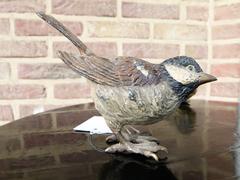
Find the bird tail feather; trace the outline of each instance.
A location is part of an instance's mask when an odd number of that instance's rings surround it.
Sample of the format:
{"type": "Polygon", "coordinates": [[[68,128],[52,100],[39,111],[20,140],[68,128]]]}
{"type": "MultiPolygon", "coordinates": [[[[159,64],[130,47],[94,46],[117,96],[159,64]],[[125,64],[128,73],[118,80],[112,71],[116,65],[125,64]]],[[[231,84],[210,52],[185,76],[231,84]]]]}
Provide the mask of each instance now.
{"type": "Polygon", "coordinates": [[[81,54],[92,55],[94,55],[93,54],[89,48],[75,35],[60,22],[58,20],[51,16],[46,14],[43,12],[36,12],[36,13],[39,17],[45,21],[50,25],[56,29],[71,41],[79,50],[81,54]]]}
{"type": "Polygon", "coordinates": [[[58,51],[58,54],[59,58],[63,60],[63,62],[67,65],[72,69],[86,78],[98,84],[107,85],[111,85],[116,84],[118,83],[116,79],[117,79],[116,75],[114,71],[114,65],[110,60],[105,58],[99,57],[92,53],[84,43],[61,23],[53,17],[42,12],[37,12],[37,15],[45,21],[56,29],[71,41],[79,50],[81,55],[73,55],[73,54],[61,51],[58,51]]]}

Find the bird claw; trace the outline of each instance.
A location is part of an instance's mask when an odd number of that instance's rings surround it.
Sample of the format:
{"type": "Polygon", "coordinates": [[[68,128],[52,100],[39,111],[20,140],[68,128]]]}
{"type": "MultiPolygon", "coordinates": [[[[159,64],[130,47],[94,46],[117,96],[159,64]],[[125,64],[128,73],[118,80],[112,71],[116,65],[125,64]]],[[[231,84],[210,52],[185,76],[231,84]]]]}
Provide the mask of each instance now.
{"type": "Polygon", "coordinates": [[[127,147],[125,145],[118,143],[119,144],[115,144],[105,149],[105,152],[110,153],[122,152],[127,151],[127,147]]]}
{"type": "Polygon", "coordinates": [[[116,136],[116,135],[113,134],[109,136],[106,138],[106,143],[109,144],[115,144],[119,142],[116,136]]]}
{"type": "Polygon", "coordinates": [[[152,157],[155,161],[159,161],[159,159],[157,155],[156,154],[149,151],[144,151],[144,155],[147,157],[152,157]]]}
{"type": "Polygon", "coordinates": [[[146,156],[146,157],[150,157],[157,161],[159,161],[159,156],[158,158],[157,152],[162,151],[166,153],[168,153],[167,148],[160,145],[155,142],[144,142],[136,144],[128,142],[124,144],[118,143],[119,144],[115,144],[105,149],[105,152],[110,153],[114,153],[118,152],[127,154],[132,153],[140,154],[146,156]]]}
{"type": "Polygon", "coordinates": [[[162,146],[160,146],[160,151],[162,151],[168,154],[168,149],[166,147],[162,146]]]}

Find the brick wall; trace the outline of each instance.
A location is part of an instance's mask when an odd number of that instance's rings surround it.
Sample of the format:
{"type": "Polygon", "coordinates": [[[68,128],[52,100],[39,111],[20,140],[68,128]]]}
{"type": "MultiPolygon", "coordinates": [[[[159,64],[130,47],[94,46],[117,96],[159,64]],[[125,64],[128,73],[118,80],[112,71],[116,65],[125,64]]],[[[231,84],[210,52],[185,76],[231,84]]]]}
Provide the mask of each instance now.
{"type": "Polygon", "coordinates": [[[210,85],[211,87],[210,95],[212,96],[229,98],[240,97],[240,38],[240,17],[239,13],[240,7],[240,1],[216,1],[213,12],[213,21],[211,30],[212,32],[211,41],[209,45],[212,49],[211,64],[211,72],[220,78],[219,82],[210,85]]]}
{"type": "Polygon", "coordinates": [[[240,93],[240,14],[240,0],[150,0],[146,1],[142,0],[37,0],[0,0],[0,115],[0,121],[4,123],[28,115],[46,110],[90,101],[90,88],[85,80],[65,66],[56,56],[56,50],[65,50],[76,52],[76,50],[66,38],[62,36],[37,17],[33,12],[41,10],[53,15],[61,21],[83,40],[96,54],[110,58],[119,55],[136,56],[157,63],[164,59],[178,55],[187,55],[196,58],[206,72],[210,72],[219,77],[219,82],[201,87],[198,93],[194,98],[222,101],[236,101],[240,93]]]}

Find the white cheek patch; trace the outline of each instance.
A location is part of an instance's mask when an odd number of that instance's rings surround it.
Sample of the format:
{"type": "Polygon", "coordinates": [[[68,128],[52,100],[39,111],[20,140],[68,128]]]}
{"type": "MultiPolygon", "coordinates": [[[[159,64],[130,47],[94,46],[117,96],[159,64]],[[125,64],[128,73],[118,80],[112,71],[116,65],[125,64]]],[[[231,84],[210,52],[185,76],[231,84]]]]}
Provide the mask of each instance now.
{"type": "Polygon", "coordinates": [[[185,85],[195,81],[198,77],[197,73],[189,71],[189,70],[179,67],[172,65],[165,65],[165,67],[171,77],[177,81],[185,85]]]}

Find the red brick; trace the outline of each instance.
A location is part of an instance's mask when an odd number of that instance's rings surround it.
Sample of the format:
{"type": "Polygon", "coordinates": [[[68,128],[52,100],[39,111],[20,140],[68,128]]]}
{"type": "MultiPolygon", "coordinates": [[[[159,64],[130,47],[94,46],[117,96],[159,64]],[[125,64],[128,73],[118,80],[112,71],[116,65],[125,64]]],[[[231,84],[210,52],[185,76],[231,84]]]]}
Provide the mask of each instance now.
{"type": "Polygon", "coordinates": [[[207,88],[205,87],[207,86],[202,85],[204,86],[201,86],[197,88],[197,93],[193,96],[197,96],[195,97],[200,96],[201,96],[201,97],[206,95],[207,88]]]}
{"type": "Polygon", "coordinates": [[[103,21],[95,22],[97,21],[92,21],[88,23],[88,32],[90,37],[111,37],[130,38],[148,38],[149,36],[150,30],[149,25],[148,23],[134,22],[123,22],[103,21]]]}
{"type": "Polygon", "coordinates": [[[123,17],[143,18],[148,18],[167,19],[179,19],[179,7],[176,5],[171,5],[155,4],[137,3],[123,2],[122,7],[122,13],[123,17]]]}
{"type": "Polygon", "coordinates": [[[154,25],[154,37],[158,39],[175,40],[207,40],[207,30],[206,26],[193,25],[181,24],[169,24],[159,23],[154,25]]]}
{"type": "Polygon", "coordinates": [[[91,93],[91,89],[89,84],[87,83],[74,83],[70,84],[71,83],[67,84],[58,84],[54,86],[54,97],[56,98],[63,99],[80,98],[89,98],[91,93]]]}
{"type": "MultiPolygon", "coordinates": [[[[232,174],[235,170],[235,166],[232,162],[233,156],[228,153],[216,153],[215,155],[209,156],[205,159],[206,164],[209,169],[214,169],[213,173],[214,171],[217,175],[219,173],[221,176],[220,180],[221,179],[226,179],[231,176],[232,176],[232,174]]],[[[222,143],[224,148],[228,148],[226,147],[225,147],[228,143],[230,141],[232,133],[225,130],[228,130],[228,128],[224,129],[225,128],[222,128],[223,132],[222,133],[219,129],[217,133],[216,130],[212,129],[209,130],[211,130],[209,136],[215,137],[216,137],[215,134],[211,134],[211,132],[216,132],[217,137],[222,141],[217,141],[212,138],[215,142],[212,144],[210,144],[210,147],[214,148],[217,147],[212,145],[218,142],[221,143],[222,143]],[[227,132],[224,132],[225,131],[227,132]],[[223,144],[224,143],[226,144],[223,144]]],[[[215,177],[212,179],[220,179],[216,177],[215,177]]],[[[230,146],[232,145],[231,143],[230,146]]],[[[213,178],[208,178],[211,179],[213,178]]],[[[208,137],[210,138],[212,137],[208,137]]]]}
{"type": "MultiPolygon", "coordinates": [[[[189,169],[185,171],[183,169],[182,176],[181,175],[182,179],[190,179],[188,180],[192,179],[196,180],[200,180],[204,179],[205,175],[204,176],[204,171],[202,169],[198,170],[189,170],[189,169]]],[[[199,164],[200,166],[200,163],[199,164]]]]}
{"type": "Polygon", "coordinates": [[[37,155],[39,156],[31,156],[19,158],[15,158],[1,159],[0,161],[0,165],[2,170],[9,170],[13,171],[16,170],[31,169],[42,168],[46,168],[46,166],[51,166],[55,165],[55,160],[53,156],[41,155],[37,155]]]}
{"type": "Polygon", "coordinates": [[[7,35],[5,34],[9,34],[10,30],[10,24],[8,19],[0,19],[0,34],[7,35]]]}
{"type": "MultiPolygon", "coordinates": [[[[210,112],[209,111],[210,123],[215,124],[221,124],[226,125],[224,124],[232,125],[236,123],[237,117],[237,112],[235,107],[232,109],[227,109],[226,107],[222,106],[223,107],[213,108],[212,108],[210,112]],[[221,111],[221,113],[218,112],[221,111]],[[224,113],[224,117],[223,115],[224,113]]],[[[232,105],[227,104],[229,105],[224,105],[227,106],[228,108],[232,105]]],[[[211,107],[216,107],[218,105],[214,105],[211,107]]],[[[219,105],[219,102],[218,103],[219,105]]]]}
{"type": "Polygon", "coordinates": [[[8,124],[7,127],[15,132],[28,132],[28,133],[32,132],[47,131],[45,130],[50,131],[48,130],[52,129],[52,118],[51,114],[40,114],[42,115],[29,116],[25,118],[20,120],[13,123],[8,124]]]}
{"type": "Polygon", "coordinates": [[[233,83],[228,82],[218,82],[220,83],[215,83],[211,84],[211,94],[212,96],[229,97],[236,98],[240,96],[240,83],[238,82],[234,82],[236,83],[232,82],[233,83]]]}
{"type": "Polygon", "coordinates": [[[212,31],[213,40],[214,39],[224,39],[239,38],[240,36],[240,24],[236,24],[232,25],[221,25],[213,26],[212,31]]]}
{"type": "Polygon", "coordinates": [[[66,154],[62,154],[60,155],[60,159],[61,163],[67,164],[71,163],[75,163],[90,162],[96,162],[104,160],[108,160],[109,156],[105,153],[103,153],[93,150],[85,150],[87,151],[79,152],[74,152],[66,154]]]}
{"type": "Polygon", "coordinates": [[[19,64],[18,67],[18,77],[21,79],[56,79],[75,78],[80,78],[81,76],[73,71],[72,69],[68,67],[64,64],[48,63],[44,63],[46,64],[19,64]]]}
{"type": "Polygon", "coordinates": [[[92,42],[90,43],[86,43],[86,44],[92,51],[93,52],[97,55],[103,57],[109,58],[113,58],[117,56],[117,45],[116,43],[108,42],[92,42]]]}
{"type": "Polygon", "coordinates": [[[196,59],[202,59],[206,58],[204,59],[208,58],[208,47],[205,45],[186,45],[185,52],[186,55],[189,56],[190,56],[196,59]]]}
{"type": "Polygon", "coordinates": [[[0,73],[1,71],[0,75],[0,79],[8,79],[10,76],[11,71],[10,66],[10,64],[8,63],[0,63],[0,73]]]}
{"type": "Polygon", "coordinates": [[[211,70],[212,68],[212,74],[218,77],[227,77],[240,78],[240,64],[213,64],[211,70]]]}
{"type": "MultiPolygon", "coordinates": [[[[29,171],[27,176],[30,177],[32,178],[30,179],[37,179],[46,180],[50,178],[53,180],[54,179],[58,180],[62,179],[75,180],[94,180],[94,178],[97,174],[97,172],[96,171],[92,171],[86,163],[82,163],[80,162],[79,164],[72,166],[63,166],[59,165],[55,168],[48,168],[35,171],[29,171]]],[[[25,179],[22,177],[15,177],[15,176],[11,179],[25,179]]],[[[2,178],[5,179],[7,178],[2,178]]],[[[0,177],[1,179],[1,175],[0,177]]]]}
{"type": "Polygon", "coordinates": [[[55,112],[62,111],[66,112],[67,111],[73,111],[78,110],[76,111],[83,110],[90,110],[95,109],[95,106],[93,102],[88,102],[90,103],[79,104],[75,105],[77,104],[71,105],[70,103],[70,106],[69,106],[55,110],[53,111],[55,112]]]}
{"type": "Polygon", "coordinates": [[[75,15],[79,15],[98,16],[116,16],[117,7],[116,6],[116,0],[90,0],[92,1],[84,0],[67,0],[69,1],[61,0],[52,0],[52,9],[53,13],[58,14],[75,15]]]}
{"type": "Polygon", "coordinates": [[[223,101],[225,102],[220,102],[216,100],[214,101],[213,99],[212,101],[208,101],[207,104],[209,107],[213,107],[213,108],[217,107],[217,109],[225,109],[226,105],[228,108],[229,109],[230,109],[234,111],[235,111],[236,107],[237,104],[238,106],[238,102],[227,102],[223,101]]]}
{"type": "Polygon", "coordinates": [[[18,135],[14,135],[6,134],[4,135],[0,135],[0,143],[1,155],[4,154],[8,153],[12,153],[13,152],[21,149],[21,147],[20,136],[18,135]]]}
{"type": "MultiPolygon", "coordinates": [[[[97,55],[102,57],[111,58],[116,57],[117,55],[117,47],[116,43],[108,42],[93,42],[89,43],[85,43],[89,48],[93,52],[97,55]]],[[[75,54],[79,54],[79,52],[73,44],[69,42],[54,42],[53,45],[53,51],[54,57],[57,57],[57,51],[61,50],[62,51],[67,51],[75,54]]]]}
{"type": "Polygon", "coordinates": [[[46,6],[45,5],[45,1],[41,0],[20,0],[22,1],[16,0],[1,0],[0,3],[0,12],[16,12],[20,13],[25,12],[45,11],[46,6]]]}
{"type": "MultiPolygon", "coordinates": [[[[212,123],[208,129],[207,131],[208,135],[208,145],[209,149],[215,149],[216,147],[220,149],[222,149],[230,147],[234,144],[234,136],[232,136],[232,133],[237,129],[235,128],[236,122],[234,124],[232,123],[229,124],[227,123],[222,124],[220,123],[224,121],[221,119],[220,118],[219,124],[215,119],[215,124],[213,121],[212,123]],[[216,137],[220,139],[222,140],[220,141],[216,141],[216,137]]],[[[227,154],[224,154],[230,157],[229,158],[229,163],[231,163],[228,165],[225,166],[227,172],[227,168],[231,168],[230,167],[229,165],[231,164],[232,165],[233,168],[235,166],[232,164],[230,159],[232,159],[231,155],[227,154]]],[[[222,118],[224,118],[229,114],[223,114],[222,118]]],[[[232,170],[228,172],[230,173],[234,172],[232,170]]],[[[229,118],[226,118],[226,122],[228,119],[229,118]]],[[[227,162],[223,162],[221,163],[225,163],[227,162]]]]}
{"type": "Polygon", "coordinates": [[[0,175],[0,179],[24,179],[24,172],[17,172],[15,173],[8,172],[4,173],[1,173],[0,175]]]}
{"type": "Polygon", "coordinates": [[[126,56],[132,56],[142,58],[170,58],[170,57],[179,55],[179,45],[171,44],[166,44],[148,43],[130,43],[128,44],[123,44],[123,55],[126,56]]]}
{"type": "Polygon", "coordinates": [[[26,149],[35,148],[41,148],[45,146],[59,145],[66,144],[66,145],[71,144],[81,144],[86,140],[86,136],[82,134],[72,133],[28,133],[23,136],[24,142],[24,146],[26,149]]]}
{"type": "MultiPolygon", "coordinates": [[[[51,35],[58,36],[62,34],[58,32],[58,31],[51,27],[45,22],[38,20],[26,20],[19,19],[15,20],[15,31],[16,35],[33,36],[46,36],[51,35]]],[[[72,32],[77,35],[81,35],[83,30],[82,23],[80,22],[63,22],[64,25],[72,31],[70,32],[72,32]]]]}
{"type": "Polygon", "coordinates": [[[66,106],[67,105],[40,105],[42,104],[37,105],[31,104],[32,105],[28,104],[30,105],[21,105],[19,106],[20,116],[21,118],[24,117],[35,114],[51,110],[66,106]]]}
{"type": "Polygon", "coordinates": [[[228,44],[224,45],[214,45],[213,48],[213,58],[240,58],[240,44],[228,44]]]}
{"type": "Polygon", "coordinates": [[[93,109],[92,110],[88,109],[89,110],[76,111],[74,112],[68,111],[61,113],[56,114],[57,123],[57,127],[60,128],[64,128],[69,127],[71,128],[76,126],[85,121],[93,116],[99,116],[99,114],[97,110],[93,109]]]}
{"type": "Polygon", "coordinates": [[[204,6],[187,6],[187,19],[192,20],[207,21],[208,19],[208,8],[204,6]]]}
{"type": "Polygon", "coordinates": [[[235,19],[239,19],[240,17],[239,10],[240,12],[240,3],[235,3],[237,4],[224,5],[215,7],[214,13],[215,11],[215,15],[214,15],[216,20],[224,20],[235,19]]]}
{"type": "Polygon", "coordinates": [[[0,57],[43,57],[47,56],[47,48],[46,43],[41,41],[37,42],[31,41],[33,42],[19,41],[0,41],[0,57]]]}
{"type": "MultiPolygon", "coordinates": [[[[206,175],[206,179],[217,179],[215,180],[220,179],[221,179],[225,176],[226,176],[225,172],[223,171],[207,171],[206,175]]],[[[227,178],[230,176],[226,177],[227,178]]]]}
{"type": "Polygon", "coordinates": [[[70,42],[65,42],[59,41],[61,42],[53,42],[53,56],[56,58],[58,58],[57,52],[60,51],[66,51],[70,53],[77,54],[79,54],[79,52],[77,48],[70,42]]]}
{"type": "Polygon", "coordinates": [[[200,61],[202,60],[197,60],[197,62],[200,66],[204,72],[207,72],[207,63],[200,61]]]}
{"type": "Polygon", "coordinates": [[[0,99],[29,99],[44,98],[46,95],[46,90],[44,86],[40,85],[0,85],[0,99]]]}
{"type": "Polygon", "coordinates": [[[38,111],[38,112],[43,110],[43,105],[21,105],[19,106],[20,118],[21,118],[31,115],[35,114],[34,113],[34,111],[38,111]]]}
{"type": "Polygon", "coordinates": [[[10,105],[1,105],[0,108],[0,120],[2,121],[3,120],[7,120],[7,121],[15,119],[14,118],[12,108],[10,105]]]}

